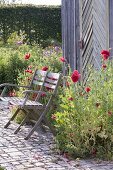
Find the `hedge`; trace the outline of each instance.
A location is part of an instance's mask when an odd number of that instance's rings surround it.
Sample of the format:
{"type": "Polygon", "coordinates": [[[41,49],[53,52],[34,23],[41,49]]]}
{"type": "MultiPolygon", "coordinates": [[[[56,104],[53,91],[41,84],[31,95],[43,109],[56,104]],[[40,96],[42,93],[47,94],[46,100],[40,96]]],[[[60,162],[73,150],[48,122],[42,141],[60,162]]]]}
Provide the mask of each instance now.
{"type": "Polygon", "coordinates": [[[31,43],[29,44],[36,43],[42,43],[43,45],[43,42],[49,39],[52,39],[57,40],[61,42],[61,7],[59,6],[52,7],[48,6],[47,7],[43,6],[18,6],[14,5],[12,6],[9,5],[5,6],[0,6],[0,36],[4,43],[6,43],[8,39],[8,38],[11,34],[12,33],[16,31],[17,31],[19,35],[20,31],[24,32],[26,36],[26,40],[27,40],[31,43]]]}

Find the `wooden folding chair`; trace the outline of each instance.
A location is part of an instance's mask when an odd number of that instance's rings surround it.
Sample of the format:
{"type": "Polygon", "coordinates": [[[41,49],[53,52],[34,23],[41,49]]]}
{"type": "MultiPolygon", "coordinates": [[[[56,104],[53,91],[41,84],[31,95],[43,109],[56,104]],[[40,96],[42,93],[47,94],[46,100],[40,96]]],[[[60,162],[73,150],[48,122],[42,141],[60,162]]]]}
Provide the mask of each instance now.
{"type": "Polygon", "coordinates": [[[35,123],[33,127],[29,133],[25,138],[26,140],[30,138],[30,137],[43,120],[45,120],[47,125],[51,128],[50,124],[48,123],[47,119],[45,119],[46,114],[48,111],[56,94],[59,83],[61,78],[61,74],[59,73],[54,73],[40,70],[36,70],[29,86],[18,86],[14,84],[10,84],[6,83],[0,85],[0,87],[4,87],[4,88],[1,94],[0,100],[2,101],[6,101],[10,104],[13,105],[18,106],[17,109],[14,114],[7,123],[4,127],[5,128],[7,128],[17,115],[21,109],[25,114],[26,115],[25,117],[14,133],[16,134],[20,130],[21,126],[25,124],[29,117],[30,116],[31,118],[33,114],[34,116],[34,112],[38,114],[38,119],[35,123]],[[6,89],[6,88],[10,86],[11,87],[23,87],[29,89],[24,91],[23,90],[24,96],[23,98],[17,97],[4,97],[6,89]],[[42,103],[39,101],[43,99],[41,98],[46,95],[47,95],[50,97],[44,100],[47,100],[46,103],[42,103]],[[35,93],[36,97],[34,101],[28,98],[35,93]]]}

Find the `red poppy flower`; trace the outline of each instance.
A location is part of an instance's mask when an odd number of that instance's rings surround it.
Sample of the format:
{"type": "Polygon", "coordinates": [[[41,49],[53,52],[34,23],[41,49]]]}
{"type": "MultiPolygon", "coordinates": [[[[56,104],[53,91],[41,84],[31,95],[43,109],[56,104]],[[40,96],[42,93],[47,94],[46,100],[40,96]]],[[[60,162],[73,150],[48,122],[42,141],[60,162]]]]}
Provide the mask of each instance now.
{"type": "Polygon", "coordinates": [[[45,97],[46,95],[46,93],[41,93],[41,97],[45,97]]]}
{"type": "Polygon", "coordinates": [[[105,64],[103,64],[102,67],[104,69],[108,66],[105,64]]]}
{"type": "Polygon", "coordinates": [[[107,50],[102,50],[101,53],[101,55],[105,55],[110,56],[110,52],[107,50]]]}
{"type": "Polygon", "coordinates": [[[73,101],[73,98],[71,97],[69,98],[68,99],[68,100],[73,101]]]}
{"type": "Polygon", "coordinates": [[[47,71],[49,69],[47,68],[49,67],[46,66],[42,67],[43,72],[44,71],[47,71]]]}
{"type": "Polygon", "coordinates": [[[110,54],[111,53],[107,50],[103,50],[102,49],[101,54],[103,58],[103,60],[107,60],[109,58],[110,54]]]}
{"type": "Polygon", "coordinates": [[[90,92],[91,90],[91,88],[90,87],[86,87],[85,90],[86,92],[90,92]]]}
{"type": "Polygon", "coordinates": [[[78,71],[76,70],[74,70],[71,76],[72,81],[75,83],[80,79],[80,75],[78,71]]]}
{"type": "Polygon", "coordinates": [[[66,59],[64,57],[60,57],[60,61],[62,62],[66,62],[66,59]]]}
{"type": "Polygon", "coordinates": [[[30,73],[32,74],[33,73],[32,70],[28,70],[30,69],[24,71],[30,73]]]}
{"type": "Polygon", "coordinates": [[[30,57],[31,56],[30,53],[26,53],[28,54],[25,54],[24,58],[26,59],[24,60],[28,60],[30,57]]]}
{"type": "Polygon", "coordinates": [[[110,111],[108,111],[108,115],[112,115],[112,112],[110,111]]]}
{"type": "Polygon", "coordinates": [[[51,115],[51,119],[56,120],[56,116],[57,115],[53,114],[51,115]]]}
{"type": "Polygon", "coordinates": [[[104,54],[103,56],[102,54],[103,60],[106,60],[110,57],[108,55],[104,54]]]}

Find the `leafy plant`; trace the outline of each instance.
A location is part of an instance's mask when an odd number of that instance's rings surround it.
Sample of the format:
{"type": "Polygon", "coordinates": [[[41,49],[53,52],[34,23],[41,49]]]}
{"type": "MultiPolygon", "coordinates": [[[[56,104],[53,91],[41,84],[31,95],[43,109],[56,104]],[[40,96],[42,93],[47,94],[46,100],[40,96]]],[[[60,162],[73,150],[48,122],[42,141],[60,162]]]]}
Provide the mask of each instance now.
{"type": "MultiPolygon", "coordinates": [[[[108,61],[109,56],[105,57],[102,53],[103,62],[101,70],[89,69],[91,73],[89,79],[84,87],[81,82],[77,82],[79,79],[73,79],[72,75],[68,77],[70,84],[67,88],[65,88],[63,92],[60,96],[60,105],[59,109],[56,113],[54,122],[57,129],[57,137],[59,144],[60,149],[76,157],[83,157],[90,156],[97,157],[105,159],[113,159],[112,152],[113,154],[113,69],[112,64],[113,66],[113,61],[110,60],[108,61]]],[[[80,75],[76,72],[75,78],[80,75]]]]}

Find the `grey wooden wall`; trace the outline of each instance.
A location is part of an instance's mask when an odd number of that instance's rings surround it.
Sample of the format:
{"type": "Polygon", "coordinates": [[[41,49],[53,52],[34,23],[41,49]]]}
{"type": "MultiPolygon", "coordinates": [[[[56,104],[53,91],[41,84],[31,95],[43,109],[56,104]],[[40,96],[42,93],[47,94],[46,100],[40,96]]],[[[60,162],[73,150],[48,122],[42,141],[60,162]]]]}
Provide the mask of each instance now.
{"type": "Polygon", "coordinates": [[[80,68],[80,51],[78,42],[80,38],[79,31],[80,30],[79,25],[79,1],[77,0],[62,0],[62,30],[63,50],[63,54],[64,56],[70,64],[73,71],[75,68],[79,70],[80,68]]]}
{"type": "Polygon", "coordinates": [[[63,51],[65,57],[66,57],[71,66],[72,70],[77,69],[81,72],[83,81],[87,82],[86,81],[88,77],[88,65],[92,64],[94,66],[99,69],[101,66],[100,51],[103,49],[108,49],[110,44],[113,48],[113,33],[112,35],[113,29],[113,0],[62,0],[62,29],[63,51]],[[81,43],[77,43],[80,41],[81,39],[81,43]]]}
{"type": "Polygon", "coordinates": [[[88,67],[91,65],[98,69],[102,68],[101,67],[101,62],[100,51],[103,49],[108,49],[109,47],[109,40],[108,42],[109,36],[109,26],[108,7],[108,0],[79,0],[80,12],[80,28],[81,26],[80,33],[81,37],[83,40],[84,47],[81,49],[81,57],[80,55],[81,61],[81,66],[82,78],[83,82],[86,82],[90,73],[89,72],[88,67]]]}
{"type": "Polygon", "coordinates": [[[109,24],[108,22],[109,26],[109,47],[112,48],[111,51],[111,55],[113,56],[113,0],[109,0],[109,14],[108,12],[109,18],[109,24]]]}

